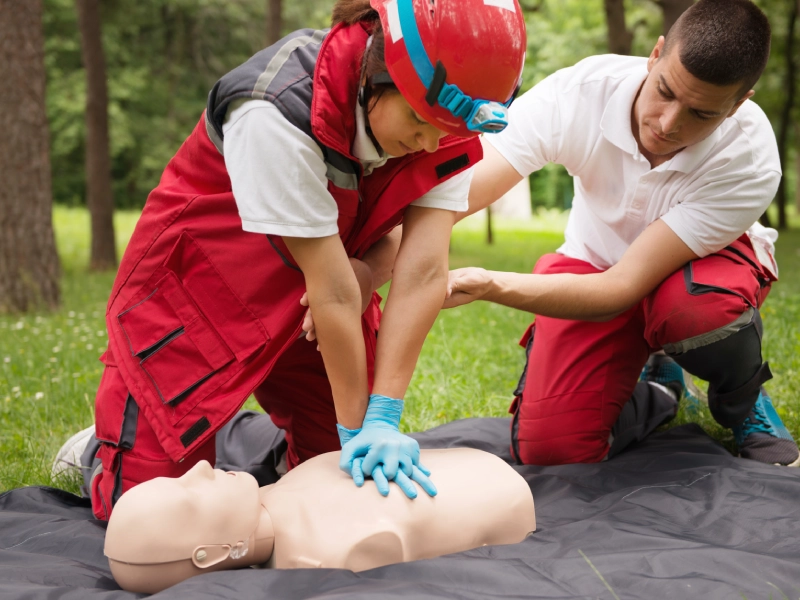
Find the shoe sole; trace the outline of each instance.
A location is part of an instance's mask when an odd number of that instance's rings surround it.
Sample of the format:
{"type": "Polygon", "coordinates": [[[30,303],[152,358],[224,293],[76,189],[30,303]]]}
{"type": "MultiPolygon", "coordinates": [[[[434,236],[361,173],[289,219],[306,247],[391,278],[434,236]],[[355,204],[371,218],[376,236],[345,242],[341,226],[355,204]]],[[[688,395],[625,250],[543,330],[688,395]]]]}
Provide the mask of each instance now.
{"type": "Polygon", "coordinates": [[[80,462],[80,455],[76,455],[75,448],[78,447],[86,448],[89,439],[95,432],[95,426],[93,425],[78,432],[69,438],[62,446],[58,452],[53,462],[51,469],[51,478],[55,479],[66,471],[75,468],[79,468],[82,466],[67,459],[71,458],[75,458],[80,462]]]}
{"type": "Polygon", "coordinates": [[[795,461],[786,465],[782,465],[779,463],[774,463],[778,466],[783,466],[787,467],[794,468],[800,467],[800,455],[795,461]]]}

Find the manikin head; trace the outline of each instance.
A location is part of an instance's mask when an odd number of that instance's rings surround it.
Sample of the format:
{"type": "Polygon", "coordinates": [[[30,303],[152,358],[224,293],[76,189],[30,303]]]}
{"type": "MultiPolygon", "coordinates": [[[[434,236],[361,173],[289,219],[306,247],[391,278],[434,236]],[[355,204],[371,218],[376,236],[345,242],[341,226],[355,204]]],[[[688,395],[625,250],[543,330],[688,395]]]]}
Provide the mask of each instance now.
{"type": "Polygon", "coordinates": [[[734,115],[744,101],[754,95],[752,88],[762,73],[769,55],[770,41],[770,27],[766,16],[750,0],[701,0],[684,12],[666,36],[659,39],[648,60],[648,75],[634,103],[632,114],[632,130],[642,152],[651,162],[658,156],[662,163],[684,148],[704,140],[727,118],[734,115]]]}
{"type": "Polygon", "coordinates": [[[519,87],[526,48],[525,27],[522,11],[515,0],[504,3],[487,3],[482,0],[439,0],[435,3],[425,0],[337,0],[332,13],[332,24],[367,24],[372,35],[362,60],[359,102],[365,107],[369,132],[378,146],[391,156],[399,156],[423,150],[430,152],[436,151],[440,139],[448,134],[463,137],[477,136],[480,132],[500,130],[507,120],[507,108],[519,87]]]}
{"type": "Polygon", "coordinates": [[[109,521],[104,551],[109,560],[113,575],[123,588],[133,591],[151,592],[141,585],[152,585],[153,592],[205,571],[249,565],[266,560],[271,552],[274,536],[269,527],[265,540],[263,519],[270,517],[261,509],[258,484],[250,474],[240,472],[234,473],[213,469],[207,461],[201,461],[179,478],[156,478],[131,489],[120,498],[109,521]],[[261,523],[259,548],[256,554],[254,534],[261,523]],[[140,572],[146,570],[148,577],[142,578],[140,572]],[[261,560],[252,560],[257,553],[261,560]],[[162,570],[153,566],[162,565],[162,570]]]}

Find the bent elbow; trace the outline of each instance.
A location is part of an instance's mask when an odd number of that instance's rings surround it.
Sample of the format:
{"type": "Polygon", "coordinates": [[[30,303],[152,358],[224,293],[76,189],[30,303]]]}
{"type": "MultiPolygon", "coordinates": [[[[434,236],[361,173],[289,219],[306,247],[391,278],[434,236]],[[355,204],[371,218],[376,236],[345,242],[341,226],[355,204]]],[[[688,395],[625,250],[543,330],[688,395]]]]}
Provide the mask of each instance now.
{"type": "Polygon", "coordinates": [[[600,315],[591,320],[599,322],[606,322],[610,321],[634,307],[643,299],[634,285],[626,281],[612,282],[608,287],[607,303],[600,315]]]}
{"type": "Polygon", "coordinates": [[[396,265],[394,273],[394,281],[403,280],[416,287],[441,286],[446,286],[449,271],[447,260],[444,261],[432,258],[411,262],[400,265],[396,265]]]}

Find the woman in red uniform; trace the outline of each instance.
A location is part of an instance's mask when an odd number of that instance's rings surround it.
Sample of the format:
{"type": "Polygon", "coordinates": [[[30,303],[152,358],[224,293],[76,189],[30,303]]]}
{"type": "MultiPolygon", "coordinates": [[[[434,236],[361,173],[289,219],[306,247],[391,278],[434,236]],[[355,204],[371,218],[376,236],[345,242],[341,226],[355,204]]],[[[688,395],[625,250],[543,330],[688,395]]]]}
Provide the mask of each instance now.
{"type": "Polygon", "coordinates": [[[151,193],[119,269],[107,308],[109,347],[102,360],[106,366],[96,400],[96,432],[100,462],[92,481],[93,508],[98,518],[107,518],[120,495],[132,486],[158,476],[179,476],[202,458],[214,462],[214,434],[253,393],[277,426],[286,430],[289,468],[317,454],[342,448],[342,466],[360,486],[367,474],[385,495],[393,479],[410,498],[417,494],[412,479],[431,495],[436,491],[420,464],[418,444],[398,431],[404,396],[425,337],[441,305],[447,283],[447,252],[455,211],[464,210],[473,166],[482,157],[477,134],[501,130],[521,76],[525,45],[524,21],[516,0],[339,0],[334,9],[332,30],[295,32],[222,77],[212,90],[203,117],[166,168],[158,187],[151,193]],[[304,299],[313,314],[320,352],[303,335],[304,299]],[[393,282],[382,320],[374,289],[392,276],[393,282]],[[392,270],[380,268],[396,256],[392,270]]]}

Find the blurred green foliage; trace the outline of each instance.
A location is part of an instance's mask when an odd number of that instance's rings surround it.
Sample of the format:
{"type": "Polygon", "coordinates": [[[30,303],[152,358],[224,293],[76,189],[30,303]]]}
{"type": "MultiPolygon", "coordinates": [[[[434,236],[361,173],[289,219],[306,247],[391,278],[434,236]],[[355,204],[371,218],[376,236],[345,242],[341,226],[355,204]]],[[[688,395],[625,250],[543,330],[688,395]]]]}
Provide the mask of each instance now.
{"type": "MultiPolygon", "coordinates": [[[[102,3],[104,44],[108,69],[112,162],[115,204],[121,208],[142,206],[150,190],[157,184],[164,166],[197,122],[205,106],[206,95],[217,79],[264,46],[267,0],[107,0],[102,3]]],[[[84,144],[85,73],[82,66],[74,0],[45,0],[46,65],[48,78],[47,105],[50,124],[54,198],[58,204],[85,205],[84,144]]],[[[567,67],[590,55],[607,53],[605,13],[602,0],[526,0],[528,45],[523,91],[560,68],[567,67]]],[[[784,54],[786,26],[791,0],[756,0],[769,16],[773,26],[773,51],[766,73],[758,85],[756,99],[776,126],[784,97],[784,54]]],[[[648,55],[662,29],[662,13],[654,0],[626,0],[626,22],[633,35],[633,54],[648,55]]],[[[533,205],[567,209],[571,200],[571,179],[563,168],[551,165],[531,179],[533,205]]],[[[296,0],[283,3],[284,33],[303,27],[327,27],[333,0],[296,0]]],[[[795,168],[788,169],[790,199],[794,193],[795,168]]],[[[797,146],[798,130],[791,131],[790,146],[797,146]]],[[[794,166],[794,150],[789,157],[794,166]]]]}

